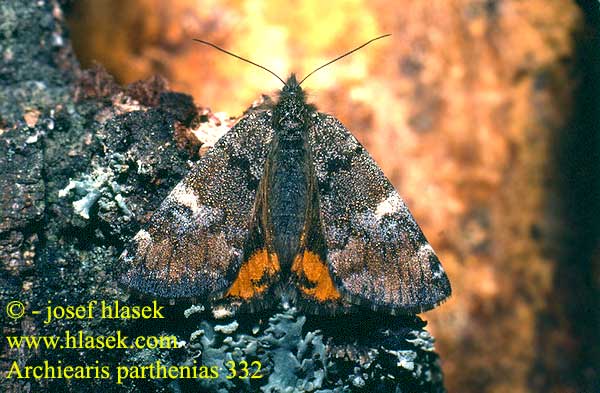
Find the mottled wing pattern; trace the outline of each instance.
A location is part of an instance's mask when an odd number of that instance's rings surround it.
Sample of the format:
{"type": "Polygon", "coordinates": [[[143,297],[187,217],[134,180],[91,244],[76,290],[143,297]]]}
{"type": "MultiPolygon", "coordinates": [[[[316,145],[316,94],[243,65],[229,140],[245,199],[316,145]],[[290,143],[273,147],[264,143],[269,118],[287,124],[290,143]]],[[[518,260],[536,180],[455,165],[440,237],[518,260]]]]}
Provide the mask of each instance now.
{"type": "MultiPolygon", "coordinates": [[[[172,191],[162,203],[145,228],[139,231],[121,258],[127,265],[127,270],[121,279],[125,284],[142,292],[161,297],[216,297],[224,294],[237,278],[246,249],[245,243],[253,223],[256,196],[273,133],[270,111],[252,112],[244,117],[209,150],[195,165],[190,172],[172,191]]],[[[259,255],[255,259],[260,267],[271,269],[272,265],[265,265],[259,255]]]]}
{"type": "Polygon", "coordinates": [[[450,295],[451,291],[449,281],[436,255],[401,198],[369,154],[339,121],[331,116],[320,113],[314,117],[314,124],[309,135],[319,192],[321,222],[327,250],[327,258],[331,275],[339,290],[353,302],[365,303],[377,308],[385,308],[395,312],[408,313],[425,311],[434,307],[450,295]]]}

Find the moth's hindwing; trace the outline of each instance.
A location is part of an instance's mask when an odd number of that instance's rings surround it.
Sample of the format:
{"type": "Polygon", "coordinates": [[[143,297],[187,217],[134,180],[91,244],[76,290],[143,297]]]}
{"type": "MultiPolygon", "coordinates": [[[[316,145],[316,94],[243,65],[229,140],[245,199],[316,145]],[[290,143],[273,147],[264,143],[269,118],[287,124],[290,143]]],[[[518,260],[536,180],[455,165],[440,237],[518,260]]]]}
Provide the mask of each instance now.
{"type": "Polygon", "coordinates": [[[242,266],[246,240],[250,238],[257,190],[261,179],[266,158],[273,135],[270,112],[252,112],[242,119],[227,133],[195,165],[188,175],[179,183],[162,203],[145,228],[139,231],[121,257],[127,269],[121,280],[127,285],[142,292],[161,297],[195,297],[208,298],[222,295],[233,285],[232,291],[245,298],[247,288],[243,287],[243,278],[252,279],[255,267],[271,272],[271,265],[265,262],[260,250],[249,256],[248,264],[242,266]],[[236,281],[240,273],[242,281],[236,281]]]}
{"type": "Polygon", "coordinates": [[[260,184],[255,203],[252,222],[249,233],[244,244],[243,262],[239,269],[230,271],[229,275],[236,278],[225,294],[225,300],[241,301],[248,304],[254,309],[266,307],[271,304],[272,297],[268,297],[275,281],[279,278],[279,274],[281,270],[278,259],[266,237],[267,231],[263,226],[265,221],[264,216],[266,212],[264,193],[266,185],[264,177],[260,184]]]}
{"type": "Polygon", "coordinates": [[[393,312],[406,313],[422,312],[436,306],[451,294],[450,283],[436,255],[401,198],[369,154],[338,120],[331,116],[319,113],[314,119],[309,135],[315,173],[318,182],[320,216],[326,248],[326,258],[329,270],[338,290],[353,302],[363,303],[375,308],[389,309],[393,312]]]}
{"type": "Polygon", "coordinates": [[[315,178],[311,187],[308,215],[301,240],[302,245],[299,252],[296,256],[291,268],[291,277],[298,294],[298,302],[301,307],[307,308],[311,311],[317,310],[335,313],[349,304],[344,302],[340,293],[337,289],[329,270],[327,260],[327,250],[322,230],[321,219],[319,211],[319,201],[316,180],[315,178]]]}

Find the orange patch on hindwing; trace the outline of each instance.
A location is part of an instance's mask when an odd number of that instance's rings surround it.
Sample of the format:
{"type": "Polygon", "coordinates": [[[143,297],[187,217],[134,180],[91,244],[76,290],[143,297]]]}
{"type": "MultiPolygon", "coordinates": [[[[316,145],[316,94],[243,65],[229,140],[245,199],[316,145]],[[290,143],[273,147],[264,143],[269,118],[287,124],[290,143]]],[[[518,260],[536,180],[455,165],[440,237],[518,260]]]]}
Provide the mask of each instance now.
{"type": "Polygon", "coordinates": [[[320,302],[336,300],[340,299],[341,295],[337,290],[330,275],[328,268],[320,257],[316,254],[310,251],[304,251],[303,254],[297,256],[292,266],[292,270],[297,276],[306,280],[311,286],[299,285],[301,291],[306,295],[320,302]]]}
{"type": "Polygon", "coordinates": [[[276,274],[280,269],[276,254],[269,254],[266,249],[261,249],[252,254],[241,266],[237,277],[227,292],[225,296],[238,297],[247,300],[255,296],[263,293],[268,287],[267,278],[276,274]]]}

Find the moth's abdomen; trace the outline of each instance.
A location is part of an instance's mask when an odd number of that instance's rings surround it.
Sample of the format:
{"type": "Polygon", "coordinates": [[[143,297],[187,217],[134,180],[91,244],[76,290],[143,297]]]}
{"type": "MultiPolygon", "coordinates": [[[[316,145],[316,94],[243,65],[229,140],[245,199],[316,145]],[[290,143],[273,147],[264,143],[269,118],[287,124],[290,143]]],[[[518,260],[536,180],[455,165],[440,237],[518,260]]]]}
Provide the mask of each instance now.
{"type": "Polygon", "coordinates": [[[268,204],[273,233],[273,244],[282,268],[291,266],[293,259],[298,251],[301,235],[304,228],[306,213],[308,203],[306,198],[309,181],[306,161],[306,152],[303,146],[281,143],[277,152],[272,157],[270,172],[270,187],[267,192],[268,204]]]}

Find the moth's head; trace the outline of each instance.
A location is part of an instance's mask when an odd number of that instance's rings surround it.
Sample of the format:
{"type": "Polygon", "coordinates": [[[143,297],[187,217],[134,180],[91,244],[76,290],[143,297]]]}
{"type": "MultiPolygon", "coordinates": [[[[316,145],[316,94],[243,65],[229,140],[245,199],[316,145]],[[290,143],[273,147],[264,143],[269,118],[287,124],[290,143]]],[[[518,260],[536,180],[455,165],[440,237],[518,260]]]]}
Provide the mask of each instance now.
{"type": "Polygon", "coordinates": [[[278,101],[274,109],[274,116],[275,126],[293,130],[303,128],[308,121],[308,117],[315,108],[305,102],[305,94],[297,80],[295,74],[291,74],[280,92],[278,101]]]}
{"type": "Polygon", "coordinates": [[[303,95],[303,92],[300,86],[294,73],[292,73],[289,77],[285,83],[285,84],[282,89],[282,94],[297,95],[295,94],[302,95],[303,95]]]}

